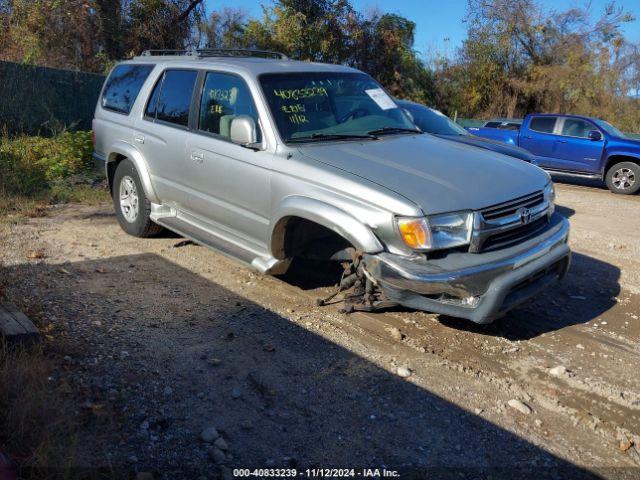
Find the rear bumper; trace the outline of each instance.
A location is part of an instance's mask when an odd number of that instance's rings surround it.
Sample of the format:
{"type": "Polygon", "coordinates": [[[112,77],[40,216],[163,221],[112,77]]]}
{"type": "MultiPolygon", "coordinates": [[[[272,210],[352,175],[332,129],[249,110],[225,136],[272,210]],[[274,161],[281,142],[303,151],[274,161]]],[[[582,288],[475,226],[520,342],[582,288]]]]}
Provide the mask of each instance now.
{"type": "Polygon", "coordinates": [[[419,256],[407,257],[386,253],[364,256],[367,268],[390,300],[408,307],[467,319],[482,324],[489,323],[538,293],[552,283],[564,278],[569,268],[571,252],[568,246],[569,222],[557,214],[552,217],[551,227],[542,234],[527,242],[519,248],[496,252],[460,255],[459,259],[452,262],[430,262],[419,256]]]}

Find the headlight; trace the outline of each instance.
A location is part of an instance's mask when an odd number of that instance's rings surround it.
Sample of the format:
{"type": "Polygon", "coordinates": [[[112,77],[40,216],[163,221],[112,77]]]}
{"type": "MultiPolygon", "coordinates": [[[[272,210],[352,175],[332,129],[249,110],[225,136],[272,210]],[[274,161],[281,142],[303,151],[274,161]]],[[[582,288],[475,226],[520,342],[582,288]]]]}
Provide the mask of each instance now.
{"type": "Polygon", "coordinates": [[[413,249],[420,250],[436,250],[449,248],[469,244],[473,226],[473,212],[460,212],[459,213],[445,214],[419,218],[401,218],[397,220],[400,234],[406,245],[413,249]]]}
{"type": "Polygon", "coordinates": [[[555,212],[555,190],[553,182],[549,182],[543,191],[545,200],[549,205],[548,214],[551,215],[555,212]]]}

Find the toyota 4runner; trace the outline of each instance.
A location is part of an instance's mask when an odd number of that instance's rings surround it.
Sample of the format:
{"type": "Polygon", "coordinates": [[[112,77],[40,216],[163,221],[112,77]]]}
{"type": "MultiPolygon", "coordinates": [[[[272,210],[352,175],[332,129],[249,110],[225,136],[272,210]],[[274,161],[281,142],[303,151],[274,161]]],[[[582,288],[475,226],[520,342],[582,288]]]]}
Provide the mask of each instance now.
{"type": "Polygon", "coordinates": [[[243,261],[263,273],[283,273],[295,256],[340,262],[345,268],[339,288],[352,290],[349,309],[372,310],[394,304],[488,323],[564,276],[569,268],[568,221],[554,211],[554,187],[548,174],[537,167],[497,153],[447,141],[422,132],[376,81],[361,71],[343,66],[293,61],[278,53],[253,51],[203,50],[195,51],[151,51],[116,65],[105,82],[94,116],[95,159],[102,163],[107,175],[119,224],[128,234],[150,237],[164,227],[243,261]]]}

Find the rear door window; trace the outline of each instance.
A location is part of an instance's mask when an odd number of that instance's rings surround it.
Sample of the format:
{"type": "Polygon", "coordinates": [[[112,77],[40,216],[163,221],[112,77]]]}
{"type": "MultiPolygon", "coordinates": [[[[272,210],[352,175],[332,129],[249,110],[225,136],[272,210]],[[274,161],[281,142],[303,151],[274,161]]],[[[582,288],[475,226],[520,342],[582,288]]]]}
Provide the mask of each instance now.
{"type": "Polygon", "coordinates": [[[558,117],[533,117],[530,122],[529,129],[537,132],[546,133],[550,134],[554,132],[555,125],[558,117]]]}
{"type": "Polygon", "coordinates": [[[231,121],[241,115],[247,115],[253,119],[257,128],[258,124],[258,114],[250,91],[243,79],[235,75],[215,72],[207,72],[201,99],[198,129],[202,131],[216,134],[229,139],[231,121]]]}
{"type": "Polygon", "coordinates": [[[125,114],[129,114],[144,83],[155,65],[145,65],[123,64],[114,68],[106,82],[102,95],[101,104],[104,109],[110,110],[125,114]]]}
{"type": "Polygon", "coordinates": [[[188,126],[190,109],[193,92],[198,73],[197,70],[167,70],[162,77],[157,83],[151,95],[145,111],[145,115],[150,118],[184,127],[188,126]]]}
{"type": "Polygon", "coordinates": [[[561,135],[566,136],[585,138],[588,138],[588,133],[593,130],[596,130],[595,126],[585,120],[573,118],[566,118],[565,117],[561,135]]]}

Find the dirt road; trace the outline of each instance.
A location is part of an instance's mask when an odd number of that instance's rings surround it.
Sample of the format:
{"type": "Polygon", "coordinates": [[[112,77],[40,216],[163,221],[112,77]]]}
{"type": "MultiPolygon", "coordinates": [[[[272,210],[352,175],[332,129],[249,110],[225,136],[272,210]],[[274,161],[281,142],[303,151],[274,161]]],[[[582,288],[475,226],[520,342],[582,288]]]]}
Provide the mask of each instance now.
{"type": "Polygon", "coordinates": [[[551,478],[640,478],[640,343],[640,197],[620,197],[598,188],[558,184],[558,209],[571,220],[573,263],[568,280],[488,327],[425,313],[399,310],[383,314],[340,315],[337,306],[317,308],[313,299],[330,291],[307,276],[290,275],[283,279],[261,276],[206,248],[182,242],[174,236],[143,240],[127,236],[119,229],[110,207],[64,206],[50,210],[47,216],[0,226],[2,281],[6,295],[32,316],[47,335],[48,353],[57,369],[50,385],[68,390],[77,400],[77,414],[82,420],[81,457],[83,464],[132,471],[153,471],[159,478],[219,478],[240,467],[341,467],[396,468],[408,476],[458,476],[487,470],[496,476],[551,478]],[[43,251],[44,259],[27,259],[32,251],[43,251]],[[212,435],[200,435],[208,426],[217,429],[212,435]]]}

